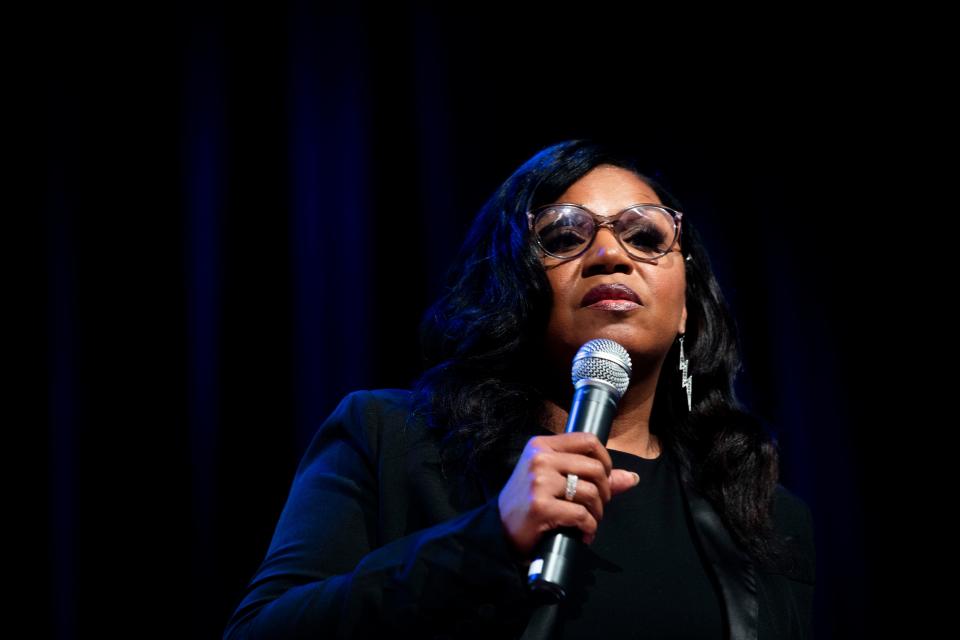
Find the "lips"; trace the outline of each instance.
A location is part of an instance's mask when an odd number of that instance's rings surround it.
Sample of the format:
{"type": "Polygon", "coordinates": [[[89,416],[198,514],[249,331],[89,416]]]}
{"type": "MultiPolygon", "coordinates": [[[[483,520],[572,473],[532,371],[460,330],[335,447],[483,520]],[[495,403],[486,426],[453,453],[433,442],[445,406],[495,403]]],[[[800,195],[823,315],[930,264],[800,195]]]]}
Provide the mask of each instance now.
{"type": "Polygon", "coordinates": [[[581,307],[588,306],[602,300],[624,300],[633,302],[639,305],[642,303],[638,295],[632,289],[625,285],[617,283],[611,283],[609,284],[601,284],[590,289],[581,301],[581,307]]]}

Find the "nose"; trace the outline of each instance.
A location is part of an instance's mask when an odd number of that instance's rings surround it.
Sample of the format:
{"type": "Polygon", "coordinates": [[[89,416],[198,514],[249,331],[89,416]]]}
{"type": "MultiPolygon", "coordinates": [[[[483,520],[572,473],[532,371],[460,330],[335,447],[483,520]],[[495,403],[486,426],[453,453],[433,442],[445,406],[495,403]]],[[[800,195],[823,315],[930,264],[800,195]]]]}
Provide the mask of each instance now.
{"type": "Polygon", "coordinates": [[[612,230],[607,225],[599,228],[592,244],[583,257],[582,267],[583,277],[599,274],[621,272],[627,274],[631,273],[635,268],[634,261],[625,251],[612,230]]]}

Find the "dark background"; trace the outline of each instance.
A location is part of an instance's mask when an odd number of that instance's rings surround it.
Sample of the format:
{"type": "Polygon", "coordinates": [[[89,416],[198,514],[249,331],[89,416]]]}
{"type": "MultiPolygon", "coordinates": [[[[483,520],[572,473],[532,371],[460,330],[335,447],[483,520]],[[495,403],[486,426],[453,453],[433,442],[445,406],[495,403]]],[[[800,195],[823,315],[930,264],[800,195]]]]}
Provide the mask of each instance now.
{"type": "Polygon", "coordinates": [[[900,534],[922,523],[924,495],[905,486],[920,421],[912,406],[940,392],[916,361],[937,339],[922,284],[937,274],[924,253],[929,232],[919,212],[898,206],[917,198],[918,184],[905,176],[916,159],[907,149],[926,117],[916,109],[925,80],[882,40],[850,42],[853,26],[813,21],[794,39],[777,23],[741,35],[664,21],[655,27],[621,15],[558,14],[520,19],[511,13],[457,18],[424,11],[334,13],[302,2],[266,8],[176,6],[131,12],[66,8],[34,21],[23,52],[25,118],[11,123],[28,144],[13,184],[30,192],[26,235],[10,236],[11,248],[29,254],[10,274],[28,285],[23,342],[32,353],[22,376],[31,422],[15,432],[37,456],[15,487],[32,497],[14,505],[26,545],[12,554],[29,565],[24,584],[36,637],[69,638],[102,634],[218,637],[266,550],[300,455],[320,422],[351,389],[409,386],[418,371],[417,325],[478,208],[521,163],[545,145],[583,136],[621,136],[645,148],[703,234],[740,328],[745,363],[737,393],[762,417],[781,444],[782,482],[811,505],[817,533],[816,637],[866,637],[916,622],[934,599],[904,576],[920,561],[900,534]]]}

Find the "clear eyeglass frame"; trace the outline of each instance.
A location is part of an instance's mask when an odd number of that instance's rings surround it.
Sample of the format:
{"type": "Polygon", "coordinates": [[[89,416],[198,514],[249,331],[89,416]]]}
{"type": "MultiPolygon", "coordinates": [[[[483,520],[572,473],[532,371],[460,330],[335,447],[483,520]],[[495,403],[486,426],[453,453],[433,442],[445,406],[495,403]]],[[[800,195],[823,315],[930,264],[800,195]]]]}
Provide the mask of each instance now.
{"type": "Polygon", "coordinates": [[[580,204],[560,202],[543,205],[527,212],[528,227],[538,247],[547,255],[563,260],[569,260],[577,258],[585,252],[592,246],[601,227],[607,227],[613,234],[621,246],[631,258],[644,262],[655,262],[660,258],[672,251],[681,251],[673,248],[681,236],[683,213],[664,205],[652,203],[635,203],[616,214],[608,216],[600,216],[580,204]],[[542,244],[538,235],[535,231],[535,222],[538,216],[547,210],[561,206],[566,207],[571,207],[584,211],[592,217],[594,226],[590,240],[575,254],[566,256],[557,255],[548,251],[542,244]],[[637,256],[623,241],[617,232],[616,225],[625,213],[637,209],[654,209],[666,212],[672,217],[674,224],[674,236],[666,250],[654,256],[637,256]]]}

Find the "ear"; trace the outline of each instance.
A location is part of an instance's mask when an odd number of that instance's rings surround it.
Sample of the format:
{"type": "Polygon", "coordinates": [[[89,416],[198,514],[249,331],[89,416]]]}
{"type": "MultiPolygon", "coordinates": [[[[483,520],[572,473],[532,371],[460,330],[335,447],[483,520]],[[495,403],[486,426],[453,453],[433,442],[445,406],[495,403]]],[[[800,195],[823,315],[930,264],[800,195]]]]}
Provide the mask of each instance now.
{"type": "Polygon", "coordinates": [[[685,303],[682,311],[680,323],[678,331],[680,334],[684,334],[686,331],[687,309],[685,303]]]}

